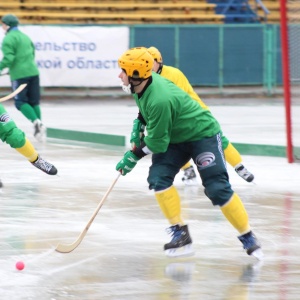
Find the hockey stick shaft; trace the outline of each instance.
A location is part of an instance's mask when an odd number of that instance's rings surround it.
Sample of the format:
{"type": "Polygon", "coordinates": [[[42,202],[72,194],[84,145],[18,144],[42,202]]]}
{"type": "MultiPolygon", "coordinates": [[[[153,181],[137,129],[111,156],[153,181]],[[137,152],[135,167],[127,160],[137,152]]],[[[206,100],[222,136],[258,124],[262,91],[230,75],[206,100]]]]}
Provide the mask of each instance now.
{"type": "Polygon", "coordinates": [[[27,85],[28,84],[21,84],[17,89],[10,94],[1,98],[0,97],[0,102],[3,102],[8,100],[14,97],[22,91],[27,85]]]}
{"type": "Polygon", "coordinates": [[[67,253],[71,252],[79,246],[86,234],[88,230],[98,213],[100,209],[115,185],[121,174],[122,173],[118,172],[118,176],[116,178],[112,183],[107,191],[99,203],[95,211],[85,227],[78,237],[73,243],[69,244],[58,244],[55,250],[58,252],[63,253],[67,253]]]}

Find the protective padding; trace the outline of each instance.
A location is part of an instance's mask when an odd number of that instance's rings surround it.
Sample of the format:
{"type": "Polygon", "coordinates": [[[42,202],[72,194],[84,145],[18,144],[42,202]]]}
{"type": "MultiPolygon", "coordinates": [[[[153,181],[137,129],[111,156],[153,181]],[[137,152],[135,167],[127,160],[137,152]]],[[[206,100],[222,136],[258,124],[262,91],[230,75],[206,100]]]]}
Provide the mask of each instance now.
{"type": "Polygon", "coordinates": [[[222,212],[226,218],[240,234],[243,234],[249,231],[250,231],[250,227],[247,212],[239,196],[235,193],[234,193],[231,199],[225,205],[220,208],[222,212]]]}
{"type": "MultiPolygon", "coordinates": [[[[234,146],[233,146],[230,142],[225,150],[224,148],[224,153],[226,161],[233,167],[234,167],[241,163],[242,161],[241,155],[240,154],[234,146]]],[[[223,138],[222,140],[222,146],[223,144],[223,138]]]]}
{"type": "Polygon", "coordinates": [[[183,222],[181,218],[181,209],[180,198],[176,188],[172,185],[169,189],[155,193],[155,196],[160,207],[165,216],[169,221],[172,225],[178,224],[182,224],[183,226],[183,222]]]}
{"type": "Polygon", "coordinates": [[[38,154],[31,142],[26,138],[26,141],[24,146],[20,148],[16,148],[16,150],[28,160],[31,162],[33,162],[37,159],[38,155],[38,154]]]}

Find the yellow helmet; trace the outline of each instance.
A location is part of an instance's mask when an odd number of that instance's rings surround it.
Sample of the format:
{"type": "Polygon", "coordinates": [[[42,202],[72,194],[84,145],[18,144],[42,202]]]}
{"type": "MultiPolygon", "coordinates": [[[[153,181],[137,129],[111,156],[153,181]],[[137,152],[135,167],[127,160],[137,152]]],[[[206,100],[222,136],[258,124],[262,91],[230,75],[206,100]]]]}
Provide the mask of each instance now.
{"type": "Polygon", "coordinates": [[[149,53],[151,54],[155,61],[157,61],[159,63],[163,63],[162,55],[161,55],[160,51],[156,48],[152,46],[153,47],[148,48],[149,53]]]}
{"type": "Polygon", "coordinates": [[[146,79],[151,76],[154,62],[154,60],[150,53],[146,50],[148,49],[144,47],[136,47],[128,50],[121,56],[118,60],[119,67],[125,71],[127,76],[137,79],[141,78],[142,79],[146,79]]]}

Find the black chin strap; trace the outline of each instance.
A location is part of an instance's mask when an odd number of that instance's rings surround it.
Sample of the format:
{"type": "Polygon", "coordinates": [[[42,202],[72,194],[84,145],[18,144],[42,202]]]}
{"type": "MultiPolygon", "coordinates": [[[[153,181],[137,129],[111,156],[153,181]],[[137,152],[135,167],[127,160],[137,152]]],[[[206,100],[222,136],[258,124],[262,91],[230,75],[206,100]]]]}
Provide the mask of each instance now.
{"type": "Polygon", "coordinates": [[[131,86],[130,85],[131,93],[135,93],[135,92],[134,88],[138,86],[144,81],[148,79],[149,78],[143,79],[145,78],[135,78],[135,79],[131,77],[128,77],[129,82],[131,86]],[[135,85],[133,82],[133,81],[136,83],[135,85]]]}
{"type": "Polygon", "coordinates": [[[135,86],[139,86],[144,80],[147,80],[143,78],[138,78],[128,77],[129,81],[130,84],[135,87],[135,86]],[[137,83],[138,84],[133,84],[133,81],[137,83]]]}
{"type": "Polygon", "coordinates": [[[135,87],[138,87],[142,82],[147,81],[141,92],[137,93],[139,98],[143,95],[144,92],[147,88],[152,82],[152,76],[151,76],[147,78],[136,78],[128,77],[128,80],[130,84],[130,89],[132,94],[136,94],[135,87]],[[136,84],[134,86],[133,82],[133,80],[136,84]]]}
{"type": "Polygon", "coordinates": [[[161,74],[163,66],[163,64],[161,63],[159,63],[159,67],[156,73],[159,74],[161,74]]]}

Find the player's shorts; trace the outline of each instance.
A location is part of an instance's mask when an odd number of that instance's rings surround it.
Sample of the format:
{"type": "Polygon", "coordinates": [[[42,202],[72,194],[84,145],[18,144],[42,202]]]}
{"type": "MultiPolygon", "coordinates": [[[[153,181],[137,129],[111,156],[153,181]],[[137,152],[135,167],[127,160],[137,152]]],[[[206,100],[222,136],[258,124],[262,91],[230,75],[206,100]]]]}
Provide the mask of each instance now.
{"type": "Polygon", "coordinates": [[[26,83],[27,85],[19,94],[14,97],[15,105],[18,110],[20,110],[20,108],[23,104],[27,103],[31,105],[31,106],[35,106],[40,104],[40,84],[39,75],[35,75],[37,76],[33,76],[19,79],[12,81],[12,89],[15,90],[22,84],[26,83]]]}
{"type": "Polygon", "coordinates": [[[174,178],[184,164],[188,162],[192,158],[197,167],[199,173],[205,190],[205,193],[214,205],[223,205],[230,199],[233,194],[233,191],[229,182],[226,164],[222,146],[221,135],[218,134],[214,136],[191,142],[187,142],[176,144],[170,144],[166,152],[152,155],[152,164],[149,170],[149,174],[148,178],[149,188],[157,191],[161,191],[166,189],[173,185],[174,178]]]}

